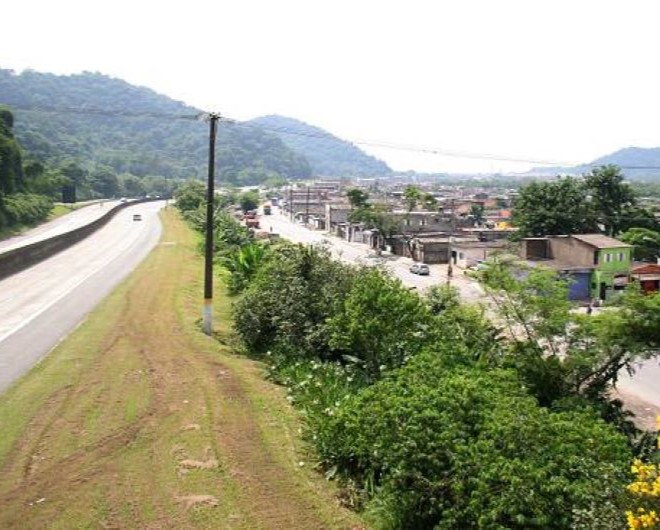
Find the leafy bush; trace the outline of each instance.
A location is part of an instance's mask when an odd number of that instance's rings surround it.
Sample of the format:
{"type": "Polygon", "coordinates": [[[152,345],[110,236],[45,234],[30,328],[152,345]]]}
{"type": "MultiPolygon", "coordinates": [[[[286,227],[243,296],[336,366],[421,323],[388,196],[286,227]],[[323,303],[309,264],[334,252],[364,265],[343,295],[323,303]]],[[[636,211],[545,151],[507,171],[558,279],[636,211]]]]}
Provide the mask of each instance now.
{"type": "Polygon", "coordinates": [[[284,244],[275,248],[269,261],[259,270],[250,286],[234,306],[234,328],[250,351],[257,354],[281,348],[289,355],[303,358],[325,360],[338,360],[329,350],[326,320],[337,313],[338,309],[352,287],[356,272],[353,268],[340,264],[332,259],[326,248],[284,244]]]}
{"type": "Polygon", "coordinates": [[[235,294],[240,292],[245,289],[251,279],[255,276],[259,269],[265,262],[269,254],[269,247],[264,244],[256,243],[249,243],[239,247],[235,247],[228,251],[224,252],[220,262],[232,273],[228,283],[229,294],[235,294]]]}
{"type": "Polygon", "coordinates": [[[45,196],[40,195],[19,193],[0,198],[0,215],[0,221],[3,217],[7,226],[22,225],[28,225],[36,223],[45,219],[49,214],[53,207],[53,203],[51,199],[45,196]]]}
{"type": "Polygon", "coordinates": [[[617,496],[613,493],[624,483],[623,471],[630,457],[624,438],[593,414],[586,412],[555,413],[539,406],[522,385],[515,372],[462,367],[449,369],[442,357],[437,352],[419,354],[392,377],[385,378],[356,395],[342,401],[319,429],[318,449],[328,467],[335,466],[339,475],[357,484],[365,493],[380,526],[395,528],[570,528],[574,512],[589,510],[617,496]]]}
{"type": "Polygon", "coordinates": [[[416,353],[427,343],[432,328],[432,317],[427,307],[416,293],[410,291],[403,286],[400,281],[389,276],[387,272],[374,268],[360,270],[359,280],[354,282],[352,288],[334,315],[329,318],[327,323],[328,343],[331,349],[342,356],[348,355],[358,359],[368,379],[373,380],[378,379],[382,371],[399,367],[412,355],[416,353]]]}

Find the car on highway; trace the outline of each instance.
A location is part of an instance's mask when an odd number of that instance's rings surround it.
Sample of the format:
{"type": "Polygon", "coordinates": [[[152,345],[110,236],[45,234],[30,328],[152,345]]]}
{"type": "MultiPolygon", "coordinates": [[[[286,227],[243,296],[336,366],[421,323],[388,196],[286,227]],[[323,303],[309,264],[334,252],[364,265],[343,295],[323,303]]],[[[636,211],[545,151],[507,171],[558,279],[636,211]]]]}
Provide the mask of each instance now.
{"type": "Polygon", "coordinates": [[[414,263],[409,269],[412,273],[420,275],[428,275],[430,274],[430,270],[428,266],[428,265],[421,263],[414,263]]]}
{"type": "Polygon", "coordinates": [[[133,214],[133,221],[141,221],[142,219],[142,218],[141,214],[133,214]]]}

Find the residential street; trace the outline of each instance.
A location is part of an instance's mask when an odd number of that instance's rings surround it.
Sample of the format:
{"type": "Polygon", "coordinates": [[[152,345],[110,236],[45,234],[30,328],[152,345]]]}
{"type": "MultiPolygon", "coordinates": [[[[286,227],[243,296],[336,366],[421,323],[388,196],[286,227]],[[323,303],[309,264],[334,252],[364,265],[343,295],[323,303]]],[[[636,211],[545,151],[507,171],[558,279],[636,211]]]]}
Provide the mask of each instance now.
{"type": "MultiPolygon", "coordinates": [[[[276,233],[291,241],[302,243],[324,243],[328,245],[333,255],[344,262],[372,265],[382,264],[407,286],[422,291],[432,286],[447,281],[447,265],[435,264],[429,266],[431,272],[429,276],[419,276],[410,272],[409,267],[414,262],[410,259],[385,253],[381,258],[363,244],[351,243],[321,231],[313,231],[293,222],[285,215],[280,214],[280,208],[274,207],[272,216],[260,216],[261,228],[276,233]]],[[[618,393],[634,411],[644,425],[653,428],[656,414],[660,413],[660,367],[657,360],[649,360],[642,364],[632,378],[626,373],[622,373],[618,385],[618,393]]],[[[462,270],[455,267],[452,283],[458,289],[463,300],[469,302],[486,302],[485,293],[477,282],[465,276],[462,270]]]]}
{"type": "MultiPolygon", "coordinates": [[[[406,286],[423,291],[434,285],[447,282],[447,265],[436,264],[429,266],[431,272],[429,276],[421,276],[411,273],[408,268],[414,263],[411,259],[386,253],[381,256],[377,256],[374,251],[363,244],[348,242],[335,236],[331,236],[324,232],[311,230],[293,222],[285,215],[281,215],[279,208],[273,207],[273,215],[268,216],[264,215],[260,216],[261,229],[278,233],[282,237],[294,242],[303,243],[324,243],[328,245],[333,255],[344,262],[372,265],[383,265],[394,275],[400,279],[406,286]]],[[[461,270],[455,267],[453,277],[451,282],[459,291],[463,300],[470,302],[476,302],[482,300],[485,295],[483,290],[478,283],[465,276],[461,270]]]]}

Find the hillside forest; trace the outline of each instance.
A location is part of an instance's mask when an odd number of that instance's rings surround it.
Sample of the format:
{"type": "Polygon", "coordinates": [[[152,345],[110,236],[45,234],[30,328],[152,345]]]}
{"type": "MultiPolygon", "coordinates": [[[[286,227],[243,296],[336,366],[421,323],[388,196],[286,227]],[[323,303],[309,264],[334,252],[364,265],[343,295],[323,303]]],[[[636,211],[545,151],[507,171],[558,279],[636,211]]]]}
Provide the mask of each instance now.
{"type": "MultiPolygon", "coordinates": [[[[27,71],[20,74],[0,69],[0,103],[12,107],[16,117],[15,134],[22,146],[37,160],[58,166],[71,159],[83,164],[88,171],[105,166],[117,174],[129,174],[140,177],[157,175],[169,178],[197,178],[206,176],[208,155],[208,126],[203,120],[203,112],[143,87],[134,86],[121,80],[95,73],[64,76],[27,71]]],[[[297,179],[311,177],[312,169],[305,157],[286,146],[278,136],[264,131],[258,127],[237,122],[222,121],[218,129],[216,156],[217,174],[220,180],[231,185],[254,185],[269,179],[297,179]]]]}

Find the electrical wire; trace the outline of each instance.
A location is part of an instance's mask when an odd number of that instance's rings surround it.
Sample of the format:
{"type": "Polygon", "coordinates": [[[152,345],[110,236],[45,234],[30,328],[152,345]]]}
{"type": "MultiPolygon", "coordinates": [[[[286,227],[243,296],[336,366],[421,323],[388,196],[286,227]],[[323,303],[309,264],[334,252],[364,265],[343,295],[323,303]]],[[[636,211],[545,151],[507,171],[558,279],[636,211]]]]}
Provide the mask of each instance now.
{"type": "MultiPolygon", "coordinates": [[[[347,141],[351,144],[372,147],[458,158],[476,160],[483,160],[538,165],[551,167],[566,168],[571,166],[578,167],[597,167],[603,165],[598,163],[577,163],[553,161],[548,160],[455,150],[438,147],[428,147],[377,140],[360,139],[344,140],[326,132],[307,132],[289,129],[282,127],[262,125],[241,121],[223,116],[220,121],[226,125],[263,131],[281,135],[288,135],[315,139],[337,141],[347,141]]],[[[198,112],[194,114],[171,114],[142,111],[138,112],[114,110],[86,107],[59,107],[41,106],[29,107],[10,105],[12,109],[28,112],[41,112],[64,113],[87,115],[98,115],[112,117],[169,119],[201,121],[211,113],[203,112],[198,112]]],[[[660,170],[660,166],[622,165],[616,165],[623,170],[660,170]]]]}

